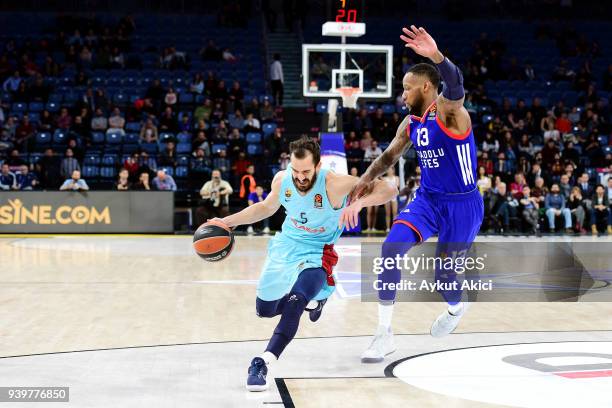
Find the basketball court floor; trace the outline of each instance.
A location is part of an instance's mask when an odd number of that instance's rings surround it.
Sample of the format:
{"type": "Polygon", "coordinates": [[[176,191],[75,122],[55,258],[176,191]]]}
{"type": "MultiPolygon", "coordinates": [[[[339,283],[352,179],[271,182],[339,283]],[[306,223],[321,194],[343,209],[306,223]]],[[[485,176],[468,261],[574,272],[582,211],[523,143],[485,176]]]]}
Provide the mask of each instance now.
{"type": "MultiPolygon", "coordinates": [[[[430,324],[445,307],[440,303],[403,303],[397,305],[393,328],[398,349],[381,364],[361,364],[359,355],[368,345],[377,321],[377,304],[362,302],[353,288],[359,277],[360,238],[342,238],[337,247],[341,258],[337,268],[339,287],[316,324],[303,317],[297,336],[268,376],[275,379],[269,392],[249,393],[245,390],[246,371],[252,357],[262,352],[278,319],[259,319],[255,314],[255,284],[265,256],[268,237],[238,237],[231,257],[219,263],[206,263],[192,252],[191,237],[185,236],[6,236],[0,239],[0,386],[70,386],[70,402],[51,404],[60,407],[255,407],[278,406],[313,407],[334,406],[367,407],[478,407],[501,406],[542,407],[612,407],[612,303],[474,303],[454,334],[438,340],[429,335],[430,324]]],[[[580,237],[582,241],[611,239],[580,237]]],[[[479,237],[481,241],[501,239],[494,237],[479,237]]],[[[3,402],[0,407],[23,406],[3,402]]],[[[570,238],[553,237],[541,239],[562,240],[570,238]]]]}

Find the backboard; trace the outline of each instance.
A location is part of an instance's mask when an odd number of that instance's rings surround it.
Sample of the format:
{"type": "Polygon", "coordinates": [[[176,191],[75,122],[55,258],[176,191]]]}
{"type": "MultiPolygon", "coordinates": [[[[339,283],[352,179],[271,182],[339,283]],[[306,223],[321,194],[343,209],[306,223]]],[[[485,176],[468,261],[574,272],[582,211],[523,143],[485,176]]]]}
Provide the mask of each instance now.
{"type": "Polygon", "coordinates": [[[359,98],[374,99],[392,97],[392,72],[393,50],[392,46],[382,45],[356,44],[302,44],[302,61],[303,93],[304,97],[325,98],[333,98],[341,96],[336,88],[345,87],[352,87],[359,88],[363,91],[359,98]]]}

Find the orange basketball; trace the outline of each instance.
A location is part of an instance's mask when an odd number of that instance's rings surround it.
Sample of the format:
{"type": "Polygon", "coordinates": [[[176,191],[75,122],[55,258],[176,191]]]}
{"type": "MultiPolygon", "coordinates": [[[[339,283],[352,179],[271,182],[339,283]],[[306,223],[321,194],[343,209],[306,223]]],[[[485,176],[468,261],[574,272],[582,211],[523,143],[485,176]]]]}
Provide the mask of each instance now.
{"type": "Polygon", "coordinates": [[[219,261],[229,256],[233,247],[234,239],[232,232],[228,227],[221,223],[210,221],[201,225],[196,231],[193,238],[193,246],[196,253],[205,260],[211,262],[219,261]]]}

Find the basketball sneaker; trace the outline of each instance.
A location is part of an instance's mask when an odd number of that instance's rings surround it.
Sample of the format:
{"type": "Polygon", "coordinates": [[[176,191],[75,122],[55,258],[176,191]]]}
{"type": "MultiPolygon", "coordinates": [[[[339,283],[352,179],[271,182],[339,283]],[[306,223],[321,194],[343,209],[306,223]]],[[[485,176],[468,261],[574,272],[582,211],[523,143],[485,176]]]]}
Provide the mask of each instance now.
{"type": "Polygon", "coordinates": [[[269,227],[265,227],[262,232],[264,233],[262,234],[269,234],[270,232],[270,231],[269,227]]]}
{"type": "Polygon", "coordinates": [[[393,338],[393,334],[390,328],[379,325],[376,333],[369,347],[362,353],[361,360],[362,363],[379,363],[383,361],[386,355],[393,353],[396,349],[393,338]]]}
{"type": "Polygon", "coordinates": [[[460,312],[456,314],[451,314],[448,309],[443,312],[433,323],[431,327],[430,332],[431,336],[436,337],[442,337],[447,335],[453,332],[457,327],[462,316],[465,312],[466,306],[464,303],[460,312]]]}
{"type": "Polygon", "coordinates": [[[265,361],[260,357],[255,357],[252,361],[250,366],[248,370],[248,375],[247,382],[246,386],[247,390],[253,392],[264,391],[268,389],[269,385],[266,380],[268,370],[265,361]]]}
{"type": "Polygon", "coordinates": [[[317,303],[316,307],[311,309],[307,308],[305,310],[309,312],[309,318],[312,322],[316,322],[320,317],[324,306],[328,299],[324,299],[320,301],[317,301],[317,303]]]}
{"type": "Polygon", "coordinates": [[[247,229],[247,234],[252,235],[250,234],[254,234],[254,230],[252,226],[249,226],[247,229]]]}

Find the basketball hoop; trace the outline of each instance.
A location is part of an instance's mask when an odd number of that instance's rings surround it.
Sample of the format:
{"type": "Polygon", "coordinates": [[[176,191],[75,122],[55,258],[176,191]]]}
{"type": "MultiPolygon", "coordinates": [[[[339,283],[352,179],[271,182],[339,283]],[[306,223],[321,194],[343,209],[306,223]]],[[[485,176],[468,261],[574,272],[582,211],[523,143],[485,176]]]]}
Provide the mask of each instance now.
{"type": "Polygon", "coordinates": [[[338,92],[342,98],[343,103],[343,107],[347,108],[356,109],[357,105],[357,100],[359,96],[362,93],[360,88],[352,87],[340,87],[336,88],[336,92],[338,92]]]}

